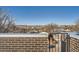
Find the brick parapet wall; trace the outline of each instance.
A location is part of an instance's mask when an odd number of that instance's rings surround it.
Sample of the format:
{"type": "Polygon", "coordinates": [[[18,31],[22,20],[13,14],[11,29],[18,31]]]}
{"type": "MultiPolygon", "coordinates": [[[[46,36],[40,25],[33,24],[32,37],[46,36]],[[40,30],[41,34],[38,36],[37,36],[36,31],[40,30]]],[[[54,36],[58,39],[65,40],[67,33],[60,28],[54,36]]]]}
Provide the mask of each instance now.
{"type": "Polygon", "coordinates": [[[71,37],[70,42],[70,52],[79,52],[79,39],[71,37]]]}
{"type": "Polygon", "coordinates": [[[47,49],[48,44],[48,40],[47,37],[0,37],[0,51],[3,52],[48,52],[48,47],[47,49]]]}

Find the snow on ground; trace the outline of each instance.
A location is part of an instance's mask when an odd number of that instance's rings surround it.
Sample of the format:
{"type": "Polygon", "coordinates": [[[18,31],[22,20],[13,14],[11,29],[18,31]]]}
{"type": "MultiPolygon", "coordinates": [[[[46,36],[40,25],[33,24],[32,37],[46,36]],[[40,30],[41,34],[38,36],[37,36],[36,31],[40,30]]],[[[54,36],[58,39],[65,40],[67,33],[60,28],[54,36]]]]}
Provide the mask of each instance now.
{"type": "Polygon", "coordinates": [[[0,33],[0,37],[48,37],[48,34],[46,33],[0,33]]]}

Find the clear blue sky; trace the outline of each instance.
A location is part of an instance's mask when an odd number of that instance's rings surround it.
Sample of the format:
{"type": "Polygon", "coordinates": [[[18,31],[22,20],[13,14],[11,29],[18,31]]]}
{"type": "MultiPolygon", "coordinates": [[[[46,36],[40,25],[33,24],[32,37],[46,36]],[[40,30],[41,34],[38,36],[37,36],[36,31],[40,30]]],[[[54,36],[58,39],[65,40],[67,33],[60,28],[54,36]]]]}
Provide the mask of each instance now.
{"type": "Polygon", "coordinates": [[[11,16],[12,14],[13,18],[14,16],[16,20],[16,24],[46,24],[50,23],[63,24],[74,24],[77,19],[78,17],[79,19],[79,7],[78,6],[74,7],[76,6],[72,7],[74,6],[5,6],[7,7],[1,6],[3,7],[0,7],[1,8],[9,12],[11,16]]]}

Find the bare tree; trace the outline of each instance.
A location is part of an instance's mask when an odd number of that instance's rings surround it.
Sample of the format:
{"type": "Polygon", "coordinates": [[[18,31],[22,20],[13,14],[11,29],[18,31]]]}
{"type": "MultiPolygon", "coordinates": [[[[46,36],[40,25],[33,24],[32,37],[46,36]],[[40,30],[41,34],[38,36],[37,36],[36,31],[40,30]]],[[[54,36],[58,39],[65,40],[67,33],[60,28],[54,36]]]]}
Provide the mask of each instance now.
{"type": "Polygon", "coordinates": [[[1,9],[0,10],[0,32],[9,32],[10,27],[13,27],[14,25],[14,19],[5,11],[1,9]]]}
{"type": "Polygon", "coordinates": [[[47,25],[48,30],[47,28],[48,32],[52,32],[56,30],[53,30],[58,28],[58,25],[53,23],[51,23],[47,25]]]}
{"type": "Polygon", "coordinates": [[[74,26],[73,27],[74,31],[79,31],[79,17],[76,21],[74,26]]]}
{"type": "Polygon", "coordinates": [[[79,19],[76,20],[76,25],[79,25],[79,19]]]}

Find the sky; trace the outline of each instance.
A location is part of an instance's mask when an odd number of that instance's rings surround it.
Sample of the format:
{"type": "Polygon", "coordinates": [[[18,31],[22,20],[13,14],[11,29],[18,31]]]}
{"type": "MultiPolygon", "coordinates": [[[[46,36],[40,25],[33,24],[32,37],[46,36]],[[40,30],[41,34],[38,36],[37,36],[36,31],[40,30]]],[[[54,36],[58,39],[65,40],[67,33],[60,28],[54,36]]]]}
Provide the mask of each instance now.
{"type": "Polygon", "coordinates": [[[8,12],[11,16],[15,18],[16,24],[21,25],[31,24],[34,25],[41,25],[46,24],[53,23],[61,25],[64,25],[75,24],[76,21],[79,17],[79,7],[77,6],[0,6],[0,8],[1,8],[6,11],[8,11],[8,12]]]}

